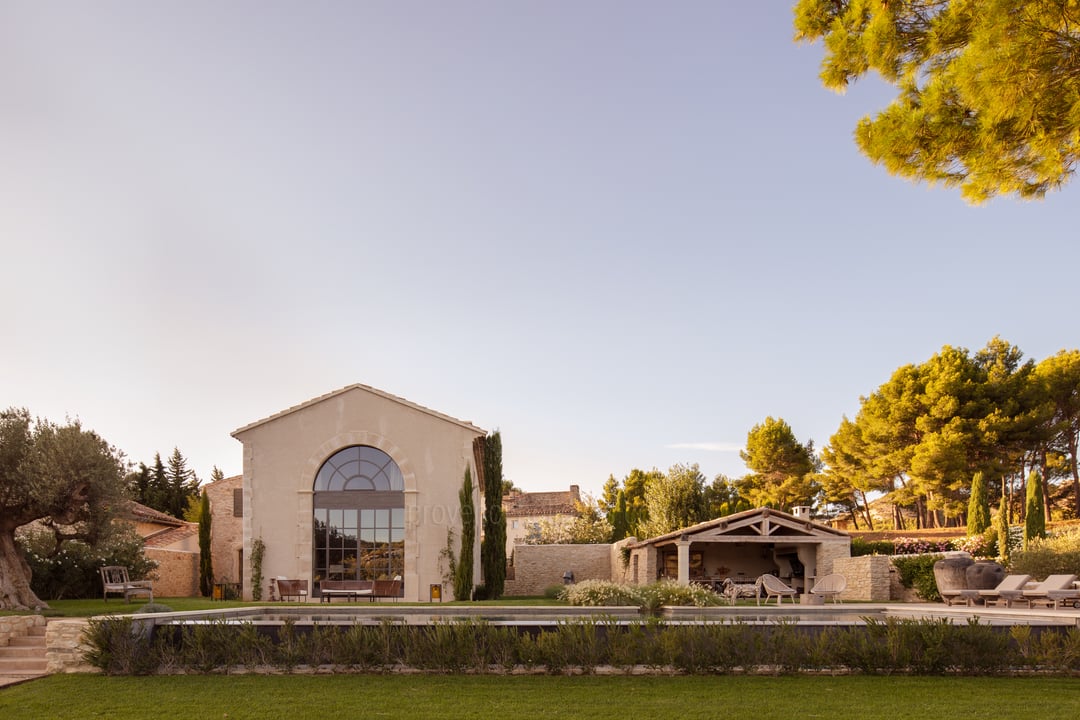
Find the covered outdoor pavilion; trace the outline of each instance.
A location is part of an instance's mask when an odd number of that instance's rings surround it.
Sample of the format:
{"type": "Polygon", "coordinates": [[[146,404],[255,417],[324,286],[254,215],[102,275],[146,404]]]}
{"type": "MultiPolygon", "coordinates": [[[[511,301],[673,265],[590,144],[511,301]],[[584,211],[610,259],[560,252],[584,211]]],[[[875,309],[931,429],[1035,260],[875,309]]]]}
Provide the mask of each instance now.
{"type": "Polygon", "coordinates": [[[658,579],[673,579],[682,584],[699,583],[718,587],[728,577],[738,583],[750,583],[764,573],[772,573],[801,592],[809,592],[816,578],[831,573],[834,559],[850,557],[850,536],[846,533],[809,520],[809,508],[797,508],[793,514],[767,508],[759,508],[705,522],[630,545],[630,574],[633,582],[643,585],[658,579]]]}

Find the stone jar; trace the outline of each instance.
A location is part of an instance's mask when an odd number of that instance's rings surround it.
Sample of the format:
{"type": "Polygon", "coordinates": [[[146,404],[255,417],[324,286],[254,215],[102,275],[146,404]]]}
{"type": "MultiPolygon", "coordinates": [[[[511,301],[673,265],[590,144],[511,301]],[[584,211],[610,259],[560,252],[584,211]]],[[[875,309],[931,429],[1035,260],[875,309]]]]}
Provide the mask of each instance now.
{"type": "Polygon", "coordinates": [[[965,569],[966,587],[970,589],[994,589],[1006,577],[1006,569],[1000,564],[993,561],[977,561],[965,569]]]}
{"type": "Polygon", "coordinates": [[[968,588],[966,576],[967,568],[975,564],[969,555],[947,557],[936,562],[933,569],[938,590],[943,593],[956,590],[962,590],[968,588]]]}

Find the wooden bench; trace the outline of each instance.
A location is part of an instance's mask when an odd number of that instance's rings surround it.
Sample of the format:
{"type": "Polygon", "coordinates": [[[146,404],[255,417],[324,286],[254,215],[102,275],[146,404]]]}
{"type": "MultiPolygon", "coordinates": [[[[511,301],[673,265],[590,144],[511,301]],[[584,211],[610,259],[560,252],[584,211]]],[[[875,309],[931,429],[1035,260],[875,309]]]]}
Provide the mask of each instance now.
{"type": "Polygon", "coordinates": [[[355,601],[361,596],[367,597],[372,595],[373,587],[373,581],[359,580],[321,580],[320,585],[321,600],[330,603],[335,596],[355,601]]]}
{"type": "Polygon", "coordinates": [[[146,595],[149,602],[153,603],[153,587],[151,581],[133,581],[129,579],[128,570],[126,566],[105,566],[100,569],[103,585],[103,598],[107,602],[109,594],[123,595],[125,602],[130,603],[132,597],[139,595],[146,595]]]}
{"type": "Polygon", "coordinates": [[[391,598],[396,599],[402,596],[402,586],[400,579],[367,581],[363,580],[324,580],[320,581],[321,600],[330,603],[335,596],[355,601],[362,597],[367,597],[372,603],[377,598],[391,598]]]}

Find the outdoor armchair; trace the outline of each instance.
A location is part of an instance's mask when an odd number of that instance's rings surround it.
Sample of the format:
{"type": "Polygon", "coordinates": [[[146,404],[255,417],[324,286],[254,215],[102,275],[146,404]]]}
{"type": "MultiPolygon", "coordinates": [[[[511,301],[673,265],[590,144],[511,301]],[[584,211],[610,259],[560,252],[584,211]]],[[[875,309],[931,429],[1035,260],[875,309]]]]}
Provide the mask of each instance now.
{"type": "Polygon", "coordinates": [[[821,596],[825,599],[832,598],[834,603],[839,603],[838,595],[846,589],[847,582],[845,577],[841,574],[833,573],[818,579],[810,592],[815,595],[821,596]]]}
{"type": "MultiPolygon", "coordinates": [[[[774,575],[768,574],[764,574],[758,578],[758,585],[766,594],[765,602],[767,604],[770,598],[776,597],[777,601],[777,605],[780,605],[784,596],[791,597],[794,604],[795,600],[795,595],[799,592],[786,584],[774,575]]],[[[760,604],[760,591],[758,597],[758,604],[760,604]]]]}

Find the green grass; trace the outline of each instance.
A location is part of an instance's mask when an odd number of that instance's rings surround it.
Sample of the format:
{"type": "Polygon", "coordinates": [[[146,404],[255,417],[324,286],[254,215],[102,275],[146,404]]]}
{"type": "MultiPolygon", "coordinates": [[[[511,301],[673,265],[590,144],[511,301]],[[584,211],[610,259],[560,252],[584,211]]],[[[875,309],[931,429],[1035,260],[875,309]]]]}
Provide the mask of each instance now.
{"type": "MultiPolygon", "coordinates": [[[[40,613],[48,617],[88,617],[100,615],[133,613],[148,603],[142,598],[126,604],[122,599],[111,599],[107,602],[99,597],[93,599],[61,600],[49,601],[49,608],[40,613]]],[[[207,598],[178,598],[155,598],[155,604],[165,605],[176,611],[187,611],[243,607],[293,605],[309,606],[314,603],[301,603],[222,601],[213,601],[207,598]]],[[[448,606],[566,606],[566,602],[542,597],[508,597],[493,601],[472,602],[464,601],[442,603],[448,606]]],[[[387,602],[374,604],[391,606],[420,605],[438,607],[438,603],[422,603],[387,602]]],[[[15,614],[35,614],[0,611],[0,615],[15,614]]],[[[368,602],[354,603],[361,608],[369,606],[368,602]]],[[[346,603],[336,602],[335,607],[346,603]]]]}
{"type": "Polygon", "coordinates": [[[872,677],[537,677],[354,675],[104,677],[88,675],[61,675],[0,689],[0,717],[49,720],[176,718],[208,718],[234,720],[396,718],[453,720],[471,718],[618,718],[622,720],[692,720],[718,717],[759,720],[803,718],[881,720],[943,718],[954,720],[1062,718],[1080,715],[1080,692],[1075,678],[872,677]]]}

